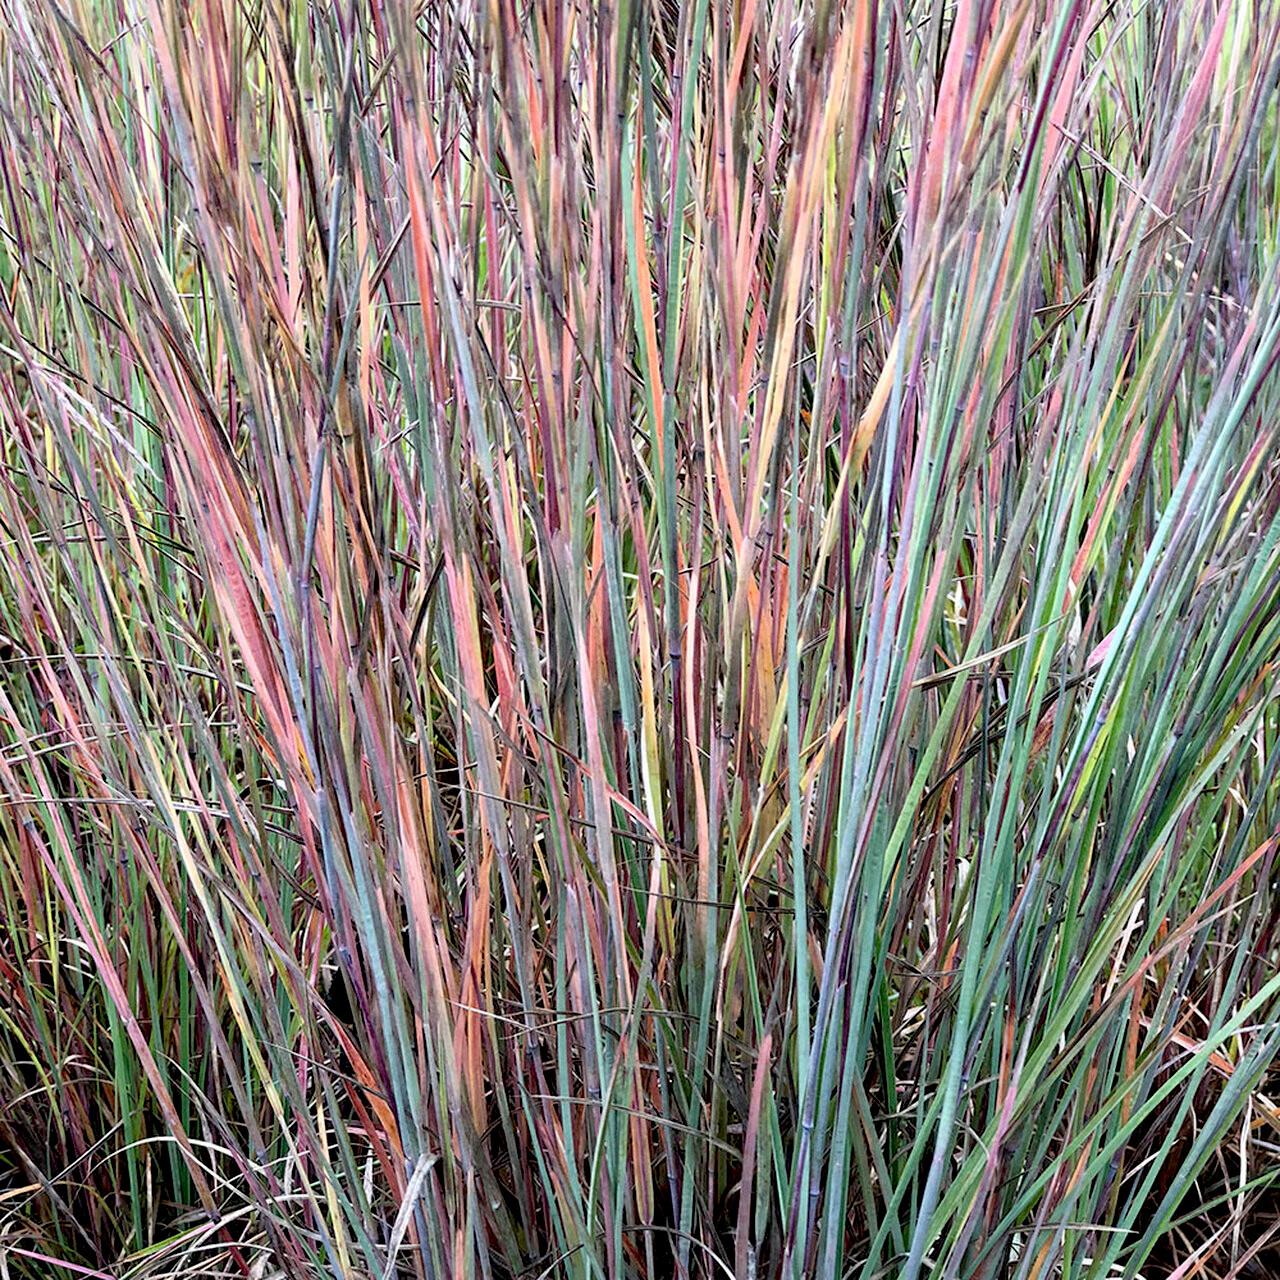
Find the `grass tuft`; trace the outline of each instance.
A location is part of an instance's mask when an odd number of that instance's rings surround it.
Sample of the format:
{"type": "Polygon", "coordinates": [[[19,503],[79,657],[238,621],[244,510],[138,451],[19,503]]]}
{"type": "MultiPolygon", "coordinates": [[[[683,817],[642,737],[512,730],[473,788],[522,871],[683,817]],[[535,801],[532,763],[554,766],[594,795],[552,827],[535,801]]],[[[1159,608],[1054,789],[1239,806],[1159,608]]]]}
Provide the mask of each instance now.
{"type": "Polygon", "coordinates": [[[1280,1273],[1280,134],[1280,7],[1272,0],[616,0],[0,0],[0,1277],[123,1280],[648,1280],[1254,1278],[1280,1273]]]}

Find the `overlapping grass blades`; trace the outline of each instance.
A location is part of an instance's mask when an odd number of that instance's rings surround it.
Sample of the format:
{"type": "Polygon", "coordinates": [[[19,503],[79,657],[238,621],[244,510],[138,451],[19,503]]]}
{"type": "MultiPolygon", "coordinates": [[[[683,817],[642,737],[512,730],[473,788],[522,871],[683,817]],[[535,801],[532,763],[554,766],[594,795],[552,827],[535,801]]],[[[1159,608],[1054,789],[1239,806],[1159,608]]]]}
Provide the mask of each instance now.
{"type": "Polygon", "coordinates": [[[1275,1216],[1280,572],[1279,8],[1269,0],[955,0],[532,1],[0,0],[0,990],[0,1272],[7,1276],[486,1277],[1178,1277],[1266,1274],[1275,1216]]]}

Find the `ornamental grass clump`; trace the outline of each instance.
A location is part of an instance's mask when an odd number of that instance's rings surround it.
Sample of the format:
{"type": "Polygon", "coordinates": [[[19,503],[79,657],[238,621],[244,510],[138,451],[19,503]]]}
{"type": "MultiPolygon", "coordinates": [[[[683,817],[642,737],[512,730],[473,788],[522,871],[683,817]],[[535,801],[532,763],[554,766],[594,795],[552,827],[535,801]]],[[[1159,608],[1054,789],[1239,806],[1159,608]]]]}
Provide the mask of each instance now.
{"type": "Polygon", "coordinates": [[[424,0],[0,0],[0,1276],[5,1280],[713,1280],[1185,1280],[1280,1275],[1280,6],[1273,0],[424,0]]]}

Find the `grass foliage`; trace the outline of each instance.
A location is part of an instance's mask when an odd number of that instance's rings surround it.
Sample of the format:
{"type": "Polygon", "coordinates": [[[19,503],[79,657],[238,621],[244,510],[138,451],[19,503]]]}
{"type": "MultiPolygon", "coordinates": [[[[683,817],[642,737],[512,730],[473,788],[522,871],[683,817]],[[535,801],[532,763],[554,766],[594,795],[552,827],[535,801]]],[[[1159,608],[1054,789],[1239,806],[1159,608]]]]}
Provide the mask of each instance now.
{"type": "Polygon", "coordinates": [[[0,0],[0,1276],[459,1279],[1225,1277],[1276,1274],[1280,911],[1280,5],[1257,0],[0,0]]]}

